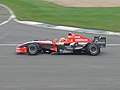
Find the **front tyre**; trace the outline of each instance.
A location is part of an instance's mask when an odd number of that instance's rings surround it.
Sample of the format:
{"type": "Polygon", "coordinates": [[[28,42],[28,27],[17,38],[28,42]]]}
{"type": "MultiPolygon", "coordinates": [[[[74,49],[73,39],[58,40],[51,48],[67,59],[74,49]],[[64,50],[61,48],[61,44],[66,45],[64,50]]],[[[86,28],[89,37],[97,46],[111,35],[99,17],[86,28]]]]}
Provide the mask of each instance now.
{"type": "Polygon", "coordinates": [[[29,44],[27,47],[27,53],[30,55],[37,55],[39,51],[39,47],[35,44],[29,44]]]}
{"type": "Polygon", "coordinates": [[[99,54],[100,53],[100,49],[99,45],[98,45],[94,43],[90,43],[86,48],[86,52],[90,55],[95,56],[99,54]]]}

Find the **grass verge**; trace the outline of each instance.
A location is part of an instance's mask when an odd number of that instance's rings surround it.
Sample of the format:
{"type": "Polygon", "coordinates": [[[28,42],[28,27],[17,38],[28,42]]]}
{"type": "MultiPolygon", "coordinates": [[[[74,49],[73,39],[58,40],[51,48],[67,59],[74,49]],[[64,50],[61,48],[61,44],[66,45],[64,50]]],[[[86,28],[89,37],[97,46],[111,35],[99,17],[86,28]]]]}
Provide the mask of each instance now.
{"type": "Polygon", "coordinates": [[[40,22],[52,24],[59,25],[64,25],[76,27],[85,28],[93,29],[106,30],[120,32],[120,7],[107,7],[101,8],[97,7],[91,8],[93,7],[87,8],[81,8],[65,7],[51,3],[41,0],[1,0],[0,3],[4,4],[11,8],[14,12],[19,20],[27,20],[40,22]]]}

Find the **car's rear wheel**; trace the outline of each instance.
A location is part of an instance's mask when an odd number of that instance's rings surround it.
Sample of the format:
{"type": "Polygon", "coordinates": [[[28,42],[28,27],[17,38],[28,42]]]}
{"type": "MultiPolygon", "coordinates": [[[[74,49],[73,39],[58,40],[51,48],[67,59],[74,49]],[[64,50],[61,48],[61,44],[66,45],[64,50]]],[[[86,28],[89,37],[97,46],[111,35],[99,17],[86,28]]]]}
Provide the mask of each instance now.
{"type": "Polygon", "coordinates": [[[39,49],[38,45],[34,44],[29,44],[27,47],[27,53],[30,55],[37,55],[39,51],[39,49]]]}
{"type": "Polygon", "coordinates": [[[94,43],[90,43],[92,44],[88,44],[88,46],[86,48],[86,52],[90,55],[94,56],[99,54],[100,53],[100,49],[99,45],[98,45],[94,43]]]}

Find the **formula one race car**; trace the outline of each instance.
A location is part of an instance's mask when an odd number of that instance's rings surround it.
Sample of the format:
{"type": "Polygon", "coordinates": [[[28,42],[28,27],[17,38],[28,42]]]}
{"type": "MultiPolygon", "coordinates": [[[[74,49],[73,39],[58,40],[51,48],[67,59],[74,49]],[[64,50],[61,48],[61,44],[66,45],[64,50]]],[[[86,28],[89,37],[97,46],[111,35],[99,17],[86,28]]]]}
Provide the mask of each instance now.
{"type": "Polygon", "coordinates": [[[21,44],[16,47],[16,53],[19,54],[23,53],[31,55],[35,55],[43,53],[47,53],[51,54],[49,53],[64,54],[80,54],[82,53],[94,56],[99,54],[100,53],[100,49],[106,47],[106,37],[96,36],[95,35],[94,40],[89,39],[78,34],[76,34],[68,33],[67,37],[65,38],[61,38],[58,42],[57,39],[53,40],[54,41],[46,40],[48,41],[43,41],[35,40],[31,41],[21,44]]]}

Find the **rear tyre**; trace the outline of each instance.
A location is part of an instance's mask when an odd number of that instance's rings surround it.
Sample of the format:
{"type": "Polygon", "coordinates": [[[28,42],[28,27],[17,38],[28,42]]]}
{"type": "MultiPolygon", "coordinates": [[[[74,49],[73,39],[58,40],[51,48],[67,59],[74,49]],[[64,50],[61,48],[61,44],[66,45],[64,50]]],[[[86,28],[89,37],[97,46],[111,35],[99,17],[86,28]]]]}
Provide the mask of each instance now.
{"type": "Polygon", "coordinates": [[[35,44],[29,44],[27,47],[27,53],[30,55],[37,55],[39,51],[39,47],[35,44]]]}
{"type": "Polygon", "coordinates": [[[99,45],[98,45],[94,43],[90,43],[92,44],[88,44],[88,46],[86,48],[86,52],[90,55],[95,56],[99,54],[100,53],[100,49],[99,45]]]}

